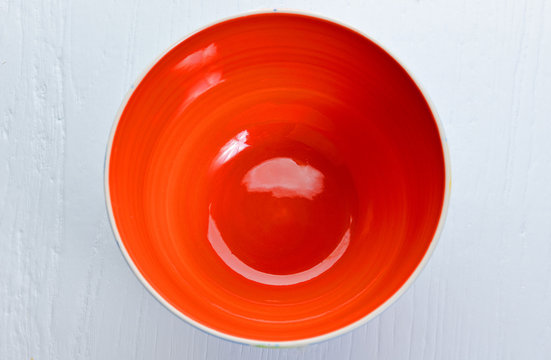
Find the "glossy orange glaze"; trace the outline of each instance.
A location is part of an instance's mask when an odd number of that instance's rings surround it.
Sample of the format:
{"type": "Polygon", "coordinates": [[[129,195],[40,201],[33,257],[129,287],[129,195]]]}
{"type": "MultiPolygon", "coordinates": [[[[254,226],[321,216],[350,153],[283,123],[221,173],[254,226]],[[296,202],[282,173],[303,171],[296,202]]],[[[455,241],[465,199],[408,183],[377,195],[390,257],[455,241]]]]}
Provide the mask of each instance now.
{"type": "Polygon", "coordinates": [[[383,50],[359,34],[330,22],[302,15],[273,13],[246,16],[216,24],[184,40],[158,61],[135,89],[122,113],[114,136],[109,165],[109,189],[114,219],[125,249],[145,279],[164,299],[189,318],[218,331],[238,337],[271,341],[306,339],[335,331],[366,316],[388,299],[406,282],[426,253],[435,232],[443,206],[445,170],[442,146],[435,120],[423,96],[408,74],[383,50]]]}

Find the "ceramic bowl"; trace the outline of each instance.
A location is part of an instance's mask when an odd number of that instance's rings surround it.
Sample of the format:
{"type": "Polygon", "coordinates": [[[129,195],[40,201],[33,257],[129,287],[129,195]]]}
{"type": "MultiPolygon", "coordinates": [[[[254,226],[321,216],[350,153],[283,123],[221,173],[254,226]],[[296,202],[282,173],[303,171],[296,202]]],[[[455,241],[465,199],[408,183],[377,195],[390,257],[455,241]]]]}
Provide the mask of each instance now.
{"type": "Polygon", "coordinates": [[[106,157],[105,180],[107,206],[114,233],[127,262],[146,288],[176,315],[203,330],[226,339],[261,346],[299,346],[333,337],[370,320],[403,293],[425,264],[441,231],[449,195],[449,162],[443,132],[434,109],[410,73],[374,41],[352,29],[324,19],[300,14],[275,12],[246,15],[219,22],[189,36],[166,52],[140,79],[123,104],[112,130],[106,157]]]}

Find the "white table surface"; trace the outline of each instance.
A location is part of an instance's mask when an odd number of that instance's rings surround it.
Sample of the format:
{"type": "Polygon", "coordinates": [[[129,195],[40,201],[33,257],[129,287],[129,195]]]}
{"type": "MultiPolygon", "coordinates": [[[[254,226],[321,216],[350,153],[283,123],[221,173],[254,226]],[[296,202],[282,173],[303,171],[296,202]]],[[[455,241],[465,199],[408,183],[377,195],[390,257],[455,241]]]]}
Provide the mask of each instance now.
{"type": "Polygon", "coordinates": [[[508,359],[551,359],[551,0],[407,0],[385,1],[360,0],[260,1],[175,1],[0,0],[0,359],[118,359],[508,359]],[[109,130],[121,100],[139,74],[170,45],[196,29],[224,17],[259,8],[292,8],[316,12],[354,26],[382,43],[406,64],[428,91],[442,117],[451,152],[453,184],[447,224],[434,255],[414,285],[384,313],[366,325],[339,338],[305,348],[278,350],[237,345],[202,333],[175,317],[149,294],[130,271],[116,245],[107,220],[102,186],[104,153],[109,130]]]}

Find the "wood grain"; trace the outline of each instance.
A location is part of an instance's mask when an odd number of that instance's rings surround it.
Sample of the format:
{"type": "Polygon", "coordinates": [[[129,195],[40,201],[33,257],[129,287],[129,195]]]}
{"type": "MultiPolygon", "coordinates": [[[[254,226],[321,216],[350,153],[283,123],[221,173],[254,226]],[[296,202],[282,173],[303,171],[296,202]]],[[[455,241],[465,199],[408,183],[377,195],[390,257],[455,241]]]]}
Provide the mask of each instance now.
{"type": "Polygon", "coordinates": [[[0,0],[0,359],[388,359],[551,359],[551,128],[551,0],[490,0],[486,1],[402,0],[387,2],[367,0],[231,1],[110,1],[0,0]],[[304,348],[279,350],[254,348],[226,342],[200,332],[173,316],[149,295],[128,268],[116,246],[106,216],[102,184],[104,152],[108,133],[118,106],[134,80],[166,48],[185,35],[220,18],[246,11],[277,7],[311,11],[345,22],[374,37],[401,59],[425,87],[439,111],[447,132],[452,160],[453,188],[447,224],[438,248],[420,278],[400,300],[369,324],[334,340],[304,348]]]}

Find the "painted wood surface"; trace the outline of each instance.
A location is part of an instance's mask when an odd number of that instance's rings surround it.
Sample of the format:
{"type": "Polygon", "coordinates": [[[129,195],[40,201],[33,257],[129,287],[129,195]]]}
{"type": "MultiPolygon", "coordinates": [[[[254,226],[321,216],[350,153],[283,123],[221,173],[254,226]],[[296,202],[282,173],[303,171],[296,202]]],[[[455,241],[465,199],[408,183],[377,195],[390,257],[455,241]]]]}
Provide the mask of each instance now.
{"type": "Polygon", "coordinates": [[[490,0],[486,1],[402,0],[387,2],[369,0],[319,1],[108,1],[0,0],[0,359],[389,359],[551,359],[551,0],[490,0]],[[219,19],[246,11],[273,8],[311,11],[346,23],[372,36],[400,58],[425,87],[439,111],[447,133],[452,161],[452,195],[447,225],[431,261],[411,289],[388,310],[368,324],[339,338],[304,348],[279,350],[254,348],[226,342],[196,330],[165,310],[139,283],[122,258],[109,227],[103,197],[103,161],[107,138],[117,108],[136,77],[170,45],[193,31],[219,19]]]}

